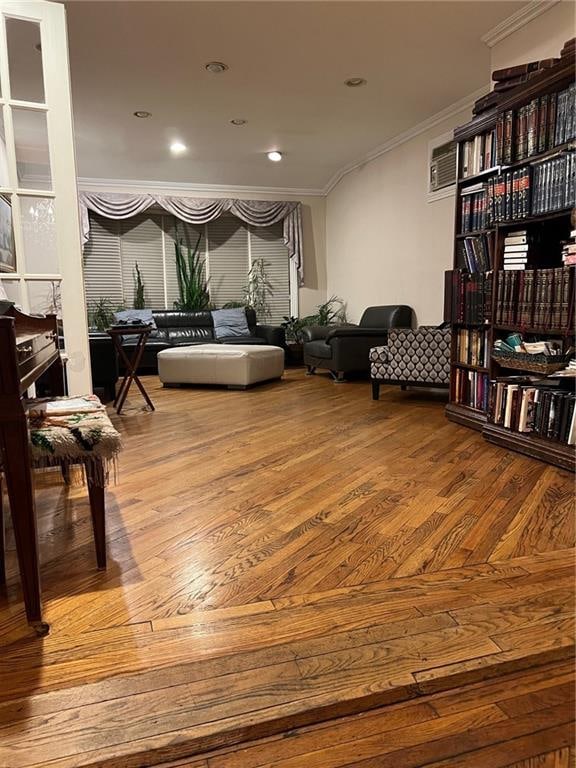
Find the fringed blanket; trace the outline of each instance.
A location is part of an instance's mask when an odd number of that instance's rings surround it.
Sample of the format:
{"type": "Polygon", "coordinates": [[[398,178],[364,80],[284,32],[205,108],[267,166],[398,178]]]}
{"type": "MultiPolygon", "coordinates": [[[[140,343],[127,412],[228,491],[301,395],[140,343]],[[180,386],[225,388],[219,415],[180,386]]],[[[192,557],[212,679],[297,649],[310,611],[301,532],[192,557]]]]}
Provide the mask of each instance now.
{"type": "Polygon", "coordinates": [[[108,417],[104,407],[96,396],[89,395],[82,398],[63,398],[30,400],[27,404],[30,430],[30,444],[32,460],[35,467],[70,466],[76,464],[83,464],[98,485],[104,485],[107,481],[110,464],[114,462],[121,448],[120,436],[108,417]]]}

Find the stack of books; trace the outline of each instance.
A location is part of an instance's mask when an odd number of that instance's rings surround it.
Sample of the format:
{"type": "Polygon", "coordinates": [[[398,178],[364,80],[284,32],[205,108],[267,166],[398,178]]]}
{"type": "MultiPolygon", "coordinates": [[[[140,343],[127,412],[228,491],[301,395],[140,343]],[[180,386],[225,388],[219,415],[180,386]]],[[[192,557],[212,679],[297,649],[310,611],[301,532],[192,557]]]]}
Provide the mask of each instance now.
{"type": "Polygon", "coordinates": [[[487,374],[476,371],[465,370],[461,369],[454,369],[454,401],[459,404],[478,410],[486,410],[488,406],[489,392],[489,379],[487,374]]]}
{"type": "Polygon", "coordinates": [[[493,168],[496,164],[496,129],[480,134],[462,144],[461,157],[462,170],[461,177],[467,178],[493,168]]]}
{"type": "Polygon", "coordinates": [[[490,388],[489,419],[493,423],[515,432],[526,433],[533,433],[541,437],[572,445],[576,443],[576,434],[575,411],[576,395],[562,388],[553,381],[528,377],[506,377],[492,382],[490,388]]]}
{"type": "Polygon", "coordinates": [[[458,363],[479,367],[488,368],[490,354],[489,345],[488,332],[481,329],[460,329],[457,334],[456,339],[456,359],[458,363]]]}
{"type": "Polygon", "coordinates": [[[517,230],[508,234],[504,239],[503,270],[525,270],[528,262],[529,246],[529,238],[527,230],[517,230]]]}
{"type": "Polygon", "coordinates": [[[492,223],[492,218],[490,210],[491,206],[488,198],[489,192],[489,185],[486,183],[478,183],[461,190],[461,232],[465,233],[480,230],[488,227],[492,223]]]}
{"type": "Polygon", "coordinates": [[[565,266],[571,266],[576,265],[576,228],[570,232],[570,238],[566,241],[562,242],[562,261],[565,266]]]}

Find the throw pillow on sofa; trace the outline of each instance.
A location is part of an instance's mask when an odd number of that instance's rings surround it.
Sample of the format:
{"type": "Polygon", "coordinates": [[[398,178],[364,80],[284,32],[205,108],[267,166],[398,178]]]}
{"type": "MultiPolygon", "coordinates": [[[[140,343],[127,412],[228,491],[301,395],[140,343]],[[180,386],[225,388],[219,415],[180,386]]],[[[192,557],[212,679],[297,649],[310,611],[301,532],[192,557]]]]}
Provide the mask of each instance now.
{"type": "Polygon", "coordinates": [[[232,308],[228,309],[215,310],[211,312],[213,318],[214,328],[214,332],[216,339],[237,336],[250,336],[250,332],[247,321],[245,308],[232,308]]]}

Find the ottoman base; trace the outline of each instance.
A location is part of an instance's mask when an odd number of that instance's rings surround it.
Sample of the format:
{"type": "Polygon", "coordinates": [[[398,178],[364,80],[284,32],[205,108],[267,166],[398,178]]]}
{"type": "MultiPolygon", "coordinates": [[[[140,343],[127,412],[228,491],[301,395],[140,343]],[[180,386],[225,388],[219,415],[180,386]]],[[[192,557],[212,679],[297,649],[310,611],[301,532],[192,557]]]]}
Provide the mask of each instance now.
{"type": "Polygon", "coordinates": [[[281,378],[284,367],[284,351],[278,347],[263,345],[204,344],[187,347],[178,347],[158,352],[158,370],[160,379],[165,386],[192,384],[212,384],[244,389],[256,383],[281,378]]]}

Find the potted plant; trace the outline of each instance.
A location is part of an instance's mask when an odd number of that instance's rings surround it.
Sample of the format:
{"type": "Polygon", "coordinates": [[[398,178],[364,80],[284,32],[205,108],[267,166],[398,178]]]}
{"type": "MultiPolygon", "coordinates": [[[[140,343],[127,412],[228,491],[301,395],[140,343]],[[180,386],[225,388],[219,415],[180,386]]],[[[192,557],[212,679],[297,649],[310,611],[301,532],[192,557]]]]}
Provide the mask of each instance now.
{"type": "Polygon", "coordinates": [[[303,318],[284,316],[282,326],[286,332],[287,358],[290,365],[302,365],[303,359],[304,328],[314,326],[324,326],[341,324],[346,322],[346,312],[343,300],[336,296],[332,296],[328,300],[317,307],[316,312],[303,318]]]}
{"type": "Polygon", "coordinates": [[[252,263],[248,276],[248,284],[244,287],[245,299],[245,305],[253,308],[258,319],[266,319],[270,317],[271,313],[271,309],[269,299],[273,294],[273,287],[268,278],[266,271],[266,262],[261,258],[257,258],[252,263]]]}
{"type": "Polygon", "coordinates": [[[145,309],[145,289],[144,282],[138,263],[135,261],[134,280],[135,284],[134,295],[134,309],[145,309]]]}
{"type": "Polygon", "coordinates": [[[209,309],[211,305],[208,284],[204,276],[204,265],[199,251],[201,238],[199,233],[194,249],[187,247],[185,252],[183,240],[178,238],[178,231],[176,226],[175,253],[177,272],[177,276],[180,299],[174,303],[175,308],[180,310],[197,311],[209,309]]]}

